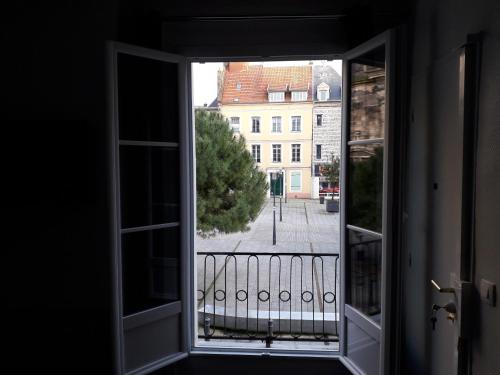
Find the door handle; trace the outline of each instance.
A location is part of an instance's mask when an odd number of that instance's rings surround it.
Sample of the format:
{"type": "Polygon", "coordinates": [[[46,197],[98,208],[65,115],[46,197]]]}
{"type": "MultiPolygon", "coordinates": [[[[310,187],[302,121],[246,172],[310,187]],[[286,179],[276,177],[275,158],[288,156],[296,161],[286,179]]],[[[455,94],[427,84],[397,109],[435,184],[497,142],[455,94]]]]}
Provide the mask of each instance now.
{"type": "Polygon", "coordinates": [[[432,285],[436,288],[438,292],[443,293],[450,293],[454,294],[455,293],[455,289],[453,288],[442,288],[438,285],[436,281],[432,280],[431,281],[432,285]]]}
{"type": "MultiPolygon", "coordinates": [[[[447,319],[451,321],[451,322],[455,322],[457,311],[456,305],[452,300],[444,306],[442,306],[435,304],[432,307],[431,321],[432,325],[432,329],[435,330],[437,319],[437,314],[438,310],[443,309],[447,312],[447,319]]],[[[431,283],[436,290],[440,293],[450,293],[455,295],[455,289],[450,287],[446,288],[443,288],[439,286],[436,281],[432,280],[431,279],[431,283]]]]}

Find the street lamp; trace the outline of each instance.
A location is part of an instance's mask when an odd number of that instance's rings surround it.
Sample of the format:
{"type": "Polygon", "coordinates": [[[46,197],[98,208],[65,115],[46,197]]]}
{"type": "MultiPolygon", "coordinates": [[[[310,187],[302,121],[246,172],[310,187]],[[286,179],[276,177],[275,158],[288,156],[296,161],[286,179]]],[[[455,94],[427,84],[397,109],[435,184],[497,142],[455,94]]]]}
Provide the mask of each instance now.
{"type": "Polygon", "coordinates": [[[276,176],[274,172],[271,174],[272,188],[273,202],[273,206],[275,206],[275,202],[276,184],[276,176]]]}

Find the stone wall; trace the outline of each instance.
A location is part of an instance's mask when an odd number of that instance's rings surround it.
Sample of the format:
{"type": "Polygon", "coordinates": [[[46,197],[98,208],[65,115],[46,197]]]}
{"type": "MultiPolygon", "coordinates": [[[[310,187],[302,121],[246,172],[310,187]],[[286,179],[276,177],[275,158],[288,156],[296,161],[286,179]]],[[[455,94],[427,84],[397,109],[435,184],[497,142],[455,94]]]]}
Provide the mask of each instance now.
{"type": "MultiPolygon", "coordinates": [[[[329,162],[332,155],[340,157],[341,147],[341,102],[315,102],[313,108],[313,136],[312,159],[313,165],[322,164],[329,162]],[[319,143],[322,147],[321,154],[321,159],[316,159],[316,147],[319,143]],[[318,127],[316,119],[318,114],[322,114],[322,125],[318,127]]],[[[313,168],[313,175],[314,173],[314,166],[313,168]]]]}

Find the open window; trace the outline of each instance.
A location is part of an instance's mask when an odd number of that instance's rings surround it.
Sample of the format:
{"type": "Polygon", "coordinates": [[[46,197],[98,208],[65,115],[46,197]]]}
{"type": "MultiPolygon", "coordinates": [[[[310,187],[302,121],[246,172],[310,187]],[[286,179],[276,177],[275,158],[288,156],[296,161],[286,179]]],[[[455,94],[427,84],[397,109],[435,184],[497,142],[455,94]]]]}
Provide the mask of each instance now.
{"type": "Polygon", "coordinates": [[[343,68],[343,114],[341,200],[341,243],[342,301],[341,305],[342,335],[341,354],[349,368],[357,373],[369,375],[386,374],[389,364],[388,359],[391,301],[392,224],[393,182],[392,176],[394,120],[393,115],[394,91],[390,89],[394,82],[394,70],[390,63],[394,61],[393,50],[393,32],[387,32],[344,54],[343,68]]]}
{"type": "Polygon", "coordinates": [[[187,74],[185,58],[179,56],[114,42],[108,44],[109,62],[110,132],[113,240],[112,263],[113,267],[116,368],[118,374],[137,374],[148,373],[187,356],[190,327],[188,323],[190,266],[189,251],[192,225],[190,215],[190,151],[187,104],[187,74]]]}
{"type": "MultiPolygon", "coordinates": [[[[194,312],[193,280],[195,272],[193,257],[195,222],[193,216],[194,174],[193,131],[190,112],[189,71],[184,57],[114,42],[109,44],[111,166],[113,227],[114,239],[112,257],[113,264],[117,374],[145,374],[185,358],[191,349],[196,316],[194,312]]],[[[393,136],[393,91],[389,88],[394,85],[392,32],[387,32],[345,54],[343,66],[342,147],[340,231],[341,235],[340,358],[355,374],[385,374],[388,367],[391,291],[391,233],[393,136]]],[[[289,175],[292,189],[301,191],[300,173],[293,172],[289,175]]],[[[281,145],[272,144],[270,161],[281,160],[281,145]]],[[[261,148],[253,153],[254,158],[260,158],[261,148]]],[[[278,126],[274,117],[271,132],[278,126]]],[[[283,195],[275,189],[273,195],[283,195]]]]}

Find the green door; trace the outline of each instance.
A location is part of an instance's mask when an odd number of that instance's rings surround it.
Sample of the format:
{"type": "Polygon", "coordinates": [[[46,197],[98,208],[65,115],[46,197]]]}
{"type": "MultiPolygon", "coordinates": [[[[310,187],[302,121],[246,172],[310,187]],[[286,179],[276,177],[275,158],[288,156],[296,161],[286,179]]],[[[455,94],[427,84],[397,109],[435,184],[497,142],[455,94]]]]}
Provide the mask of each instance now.
{"type": "Polygon", "coordinates": [[[277,173],[271,173],[271,196],[282,196],[283,192],[283,174],[281,173],[275,172],[277,173]]]}

